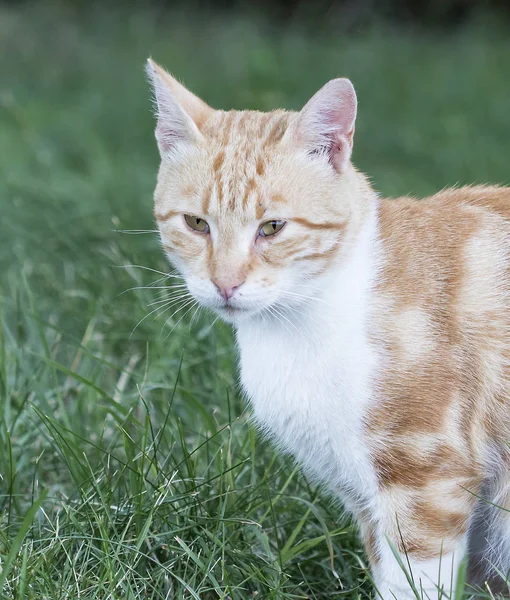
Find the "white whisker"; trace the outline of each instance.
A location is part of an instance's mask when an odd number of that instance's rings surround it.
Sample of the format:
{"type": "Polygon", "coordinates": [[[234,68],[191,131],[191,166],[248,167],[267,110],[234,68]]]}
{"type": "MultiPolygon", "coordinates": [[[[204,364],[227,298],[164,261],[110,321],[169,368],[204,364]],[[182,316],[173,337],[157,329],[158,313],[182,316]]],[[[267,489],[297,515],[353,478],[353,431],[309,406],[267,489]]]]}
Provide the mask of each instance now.
{"type": "MultiPolygon", "coordinates": [[[[168,308],[164,305],[165,306],[160,306],[148,313],[141,319],[138,322],[132,331],[129,337],[130,340],[133,334],[142,322],[144,321],[150,316],[154,313],[162,309],[163,308],[167,309],[168,308]]],[[[170,300],[169,303],[170,305],[170,300]]]]}
{"type": "Polygon", "coordinates": [[[176,285],[162,286],[161,288],[157,287],[149,288],[147,289],[162,290],[160,291],[156,291],[154,295],[155,297],[159,295],[160,296],[164,295],[169,291],[177,290],[188,289],[188,288],[187,284],[174,284],[176,285]]]}
{"type": "Polygon", "coordinates": [[[194,302],[196,302],[194,298],[190,297],[181,302],[180,306],[166,319],[161,328],[160,333],[162,333],[165,327],[178,312],[184,309],[194,302]]]}
{"type": "Polygon", "coordinates": [[[325,304],[327,306],[332,307],[332,305],[324,300],[324,299],[311,296],[309,296],[297,293],[288,291],[283,291],[280,293],[284,296],[287,296],[299,298],[306,300],[311,300],[325,304]]]}
{"type": "Polygon", "coordinates": [[[176,285],[166,286],[156,286],[152,285],[144,286],[138,286],[127,289],[121,293],[116,297],[118,297],[130,291],[135,291],[144,289],[157,290],[168,290],[187,287],[186,284],[174,284],[176,285]]]}
{"type": "Polygon", "coordinates": [[[289,319],[287,317],[281,310],[279,310],[277,305],[272,305],[272,308],[277,311],[278,314],[286,321],[299,333],[301,333],[300,331],[293,322],[289,319]]]}
{"type": "Polygon", "coordinates": [[[174,273],[178,272],[177,271],[173,271],[169,273],[165,273],[155,269],[141,265],[131,264],[127,264],[129,265],[118,265],[114,267],[117,268],[122,268],[126,269],[133,268],[139,268],[141,269],[150,271],[161,275],[165,277],[175,277],[174,273]]]}
{"type": "Polygon", "coordinates": [[[303,305],[299,305],[299,307],[297,307],[293,305],[285,305],[285,309],[287,310],[291,310],[300,318],[304,316],[304,307],[303,305]],[[298,310],[298,308],[301,308],[301,310],[298,310]]]}
{"type": "Polygon", "coordinates": [[[282,321],[280,313],[276,310],[274,305],[270,305],[266,307],[268,311],[277,321],[279,323],[286,329],[287,329],[287,325],[282,321]]]}
{"type": "Polygon", "coordinates": [[[152,230],[112,230],[116,233],[120,233],[136,235],[141,234],[158,233],[160,232],[156,229],[152,230]]]}
{"type": "Polygon", "coordinates": [[[219,315],[215,317],[215,318],[205,331],[204,333],[204,337],[208,335],[210,335],[209,334],[217,321],[218,321],[220,317],[219,315]]]}
{"type": "Polygon", "coordinates": [[[197,302],[197,307],[190,321],[190,324],[189,329],[191,330],[193,324],[196,318],[198,321],[198,317],[200,313],[201,308],[203,308],[197,302]]]}
{"type": "Polygon", "coordinates": [[[173,331],[182,320],[194,307],[197,302],[193,297],[193,302],[191,306],[179,319],[172,328],[165,338],[166,339],[170,336],[173,331]]]}
{"type": "Polygon", "coordinates": [[[153,306],[157,305],[155,304],[173,303],[177,302],[185,298],[189,297],[188,293],[184,294],[181,294],[177,296],[166,297],[162,299],[156,300],[152,302],[147,305],[148,307],[153,306]]]}

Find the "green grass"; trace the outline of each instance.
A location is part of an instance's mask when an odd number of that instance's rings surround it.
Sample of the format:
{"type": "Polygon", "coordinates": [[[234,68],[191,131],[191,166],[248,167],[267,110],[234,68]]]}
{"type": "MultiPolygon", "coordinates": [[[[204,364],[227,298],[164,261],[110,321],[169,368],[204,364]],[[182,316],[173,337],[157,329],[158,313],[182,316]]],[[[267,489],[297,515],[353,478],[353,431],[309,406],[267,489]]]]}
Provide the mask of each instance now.
{"type": "Polygon", "coordinates": [[[140,322],[164,290],[145,287],[158,280],[167,269],[153,231],[151,198],[158,163],[148,89],[143,72],[144,59],[151,54],[215,107],[297,108],[328,79],[343,74],[354,79],[360,102],[354,160],[384,194],[429,193],[451,183],[509,182],[510,130],[509,40],[499,30],[484,32],[480,27],[441,37],[389,29],[366,31],[350,38],[331,30],[314,37],[295,28],[283,30],[239,17],[140,11],[106,11],[95,4],[82,13],[44,3],[0,9],[0,201],[2,225],[0,240],[0,549],[2,598],[201,599],[367,598],[371,589],[364,567],[365,559],[354,530],[335,505],[307,482],[297,469],[250,425],[249,412],[236,386],[235,357],[230,328],[203,314],[190,326],[190,315],[154,314],[140,322]],[[126,234],[119,230],[149,230],[146,234],[126,234]]]}

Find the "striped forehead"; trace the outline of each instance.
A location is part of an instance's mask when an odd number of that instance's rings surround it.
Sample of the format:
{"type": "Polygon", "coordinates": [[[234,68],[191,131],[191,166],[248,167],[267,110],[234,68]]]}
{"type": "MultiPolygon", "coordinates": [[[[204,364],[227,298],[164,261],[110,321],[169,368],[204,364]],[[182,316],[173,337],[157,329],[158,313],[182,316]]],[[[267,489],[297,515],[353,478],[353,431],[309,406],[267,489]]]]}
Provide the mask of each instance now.
{"type": "Polygon", "coordinates": [[[290,114],[283,111],[264,113],[253,111],[218,111],[214,118],[201,130],[210,143],[212,178],[203,198],[202,207],[205,215],[214,212],[221,214],[234,212],[249,217],[260,218],[264,208],[264,199],[260,197],[260,184],[266,172],[267,165],[275,146],[281,139],[288,125],[290,114]]]}

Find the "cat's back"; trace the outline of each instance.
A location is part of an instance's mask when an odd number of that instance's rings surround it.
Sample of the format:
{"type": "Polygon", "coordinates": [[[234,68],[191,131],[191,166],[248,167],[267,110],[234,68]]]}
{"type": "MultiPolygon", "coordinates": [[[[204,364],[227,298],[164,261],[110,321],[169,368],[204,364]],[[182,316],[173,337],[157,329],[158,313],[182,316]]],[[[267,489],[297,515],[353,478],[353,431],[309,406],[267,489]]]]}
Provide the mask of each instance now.
{"type": "Polygon", "coordinates": [[[479,186],[445,190],[428,198],[419,200],[407,197],[380,201],[378,225],[382,256],[376,292],[384,298],[390,296],[396,309],[406,309],[417,306],[429,312],[431,318],[446,327],[465,315],[480,316],[488,311],[509,305],[510,289],[510,188],[479,186]]]}
{"type": "MultiPolygon", "coordinates": [[[[490,271],[496,270],[508,257],[508,249],[506,245],[510,231],[510,188],[491,186],[476,186],[448,189],[424,199],[405,197],[380,201],[379,210],[379,234],[382,245],[384,260],[381,285],[397,283],[393,290],[405,301],[417,297],[429,296],[425,290],[435,291],[441,282],[441,291],[452,297],[458,284],[462,284],[468,274],[465,268],[477,271],[488,256],[495,252],[498,256],[498,264],[491,263],[490,271]],[[482,240],[489,244],[481,249],[475,247],[482,240]]],[[[501,273],[506,280],[510,273],[501,273]]]]}
{"type": "Polygon", "coordinates": [[[386,359],[378,381],[380,396],[383,400],[372,416],[372,429],[399,431],[405,444],[414,431],[440,439],[445,434],[450,450],[444,450],[440,460],[445,460],[444,452],[463,452],[477,462],[483,460],[486,434],[494,439],[508,434],[510,427],[510,188],[480,186],[446,190],[423,200],[408,198],[381,201],[379,208],[379,234],[382,258],[378,279],[375,288],[374,336],[386,359]]]}

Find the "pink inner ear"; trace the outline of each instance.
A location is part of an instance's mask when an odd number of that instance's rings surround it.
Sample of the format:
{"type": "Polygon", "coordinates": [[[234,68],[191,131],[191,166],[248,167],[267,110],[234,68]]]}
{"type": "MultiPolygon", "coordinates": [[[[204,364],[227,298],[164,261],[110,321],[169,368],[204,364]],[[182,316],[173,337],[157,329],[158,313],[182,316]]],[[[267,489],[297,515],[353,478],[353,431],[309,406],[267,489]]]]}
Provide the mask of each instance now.
{"type": "Polygon", "coordinates": [[[160,117],[156,129],[156,138],[162,151],[170,151],[177,142],[187,140],[186,136],[183,130],[178,128],[172,127],[168,124],[164,122],[164,118],[160,117]]]}
{"type": "Polygon", "coordinates": [[[331,164],[339,172],[345,167],[351,156],[356,114],[356,96],[352,84],[347,79],[337,79],[331,81],[315,94],[303,109],[299,127],[300,137],[308,148],[310,153],[317,154],[327,154],[331,164]]]}
{"type": "Polygon", "coordinates": [[[333,107],[326,111],[324,115],[324,124],[328,124],[336,132],[340,132],[345,135],[353,125],[355,116],[349,106],[342,104],[333,107]]]}
{"type": "MultiPolygon", "coordinates": [[[[342,136],[335,141],[330,151],[330,159],[331,163],[338,172],[341,172],[345,167],[352,154],[352,143],[347,136],[342,136]]],[[[352,135],[351,138],[352,141],[352,135]]]]}
{"type": "Polygon", "coordinates": [[[196,126],[191,119],[178,104],[167,87],[163,85],[161,81],[156,80],[155,86],[155,90],[158,107],[157,123],[155,132],[159,147],[161,152],[169,152],[177,143],[185,141],[192,141],[196,136],[196,126]]]}

